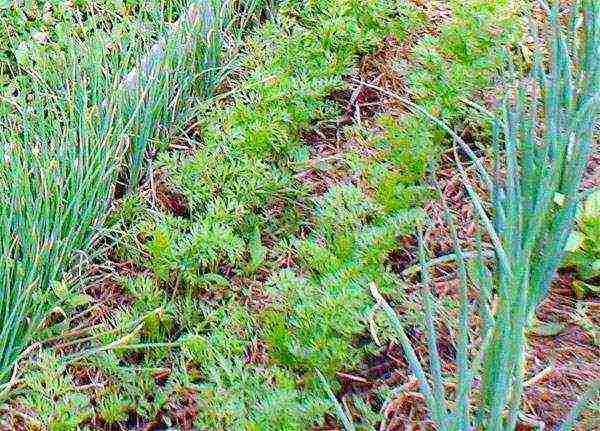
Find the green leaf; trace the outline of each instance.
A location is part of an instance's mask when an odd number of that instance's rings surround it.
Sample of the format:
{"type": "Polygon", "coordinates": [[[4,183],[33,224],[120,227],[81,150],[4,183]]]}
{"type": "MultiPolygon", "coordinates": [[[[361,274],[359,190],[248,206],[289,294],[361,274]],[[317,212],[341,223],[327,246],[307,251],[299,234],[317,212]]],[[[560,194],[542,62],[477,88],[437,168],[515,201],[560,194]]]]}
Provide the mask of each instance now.
{"type": "Polygon", "coordinates": [[[584,217],[589,218],[600,218],[600,189],[597,189],[589,195],[584,205],[584,217]]]}
{"type": "Polygon", "coordinates": [[[565,247],[565,252],[574,252],[578,250],[584,243],[585,237],[581,232],[575,230],[572,231],[567,240],[565,247]]]}
{"type": "Polygon", "coordinates": [[[576,295],[579,298],[584,298],[587,294],[591,293],[600,294],[600,286],[593,285],[589,283],[584,282],[580,280],[575,280],[572,285],[576,295]]]}
{"type": "Polygon", "coordinates": [[[0,10],[4,9],[8,9],[11,5],[12,4],[12,0],[0,0],[0,10]]]}
{"type": "Polygon", "coordinates": [[[89,303],[93,302],[93,298],[91,296],[84,294],[75,294],[70,297],[68,302],[72,307],[76,307],[89,304],[89,303]]]}

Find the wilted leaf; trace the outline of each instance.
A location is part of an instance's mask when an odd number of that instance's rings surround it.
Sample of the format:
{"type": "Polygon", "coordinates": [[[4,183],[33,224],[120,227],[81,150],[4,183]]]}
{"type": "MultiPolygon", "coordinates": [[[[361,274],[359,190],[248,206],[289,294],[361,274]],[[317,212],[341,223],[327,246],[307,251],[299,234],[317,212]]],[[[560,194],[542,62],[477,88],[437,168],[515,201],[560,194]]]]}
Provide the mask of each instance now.
{"type": "Polygon", "coordinates": [[[37,31],[39,32],[34,32],[32,35],[32,39],[36,42],[42,44],[44,44],[48,42],[48,34],[44,32],[41,32],[37,31]]]}
{"type": "Polygon", "coordinates": [[[58,306],[56,306],[52,308],[49,313],[50,316],[60,316],[64,318],[68,317],[67,316],[63,308],[58,306]]]}
{"type": "Polygon", "coordinates": [[[19,65],[23,65],[26,64],[29,58],[29,47],[27,43],[22,41],[14,52],[15,57],[19,65]]]}

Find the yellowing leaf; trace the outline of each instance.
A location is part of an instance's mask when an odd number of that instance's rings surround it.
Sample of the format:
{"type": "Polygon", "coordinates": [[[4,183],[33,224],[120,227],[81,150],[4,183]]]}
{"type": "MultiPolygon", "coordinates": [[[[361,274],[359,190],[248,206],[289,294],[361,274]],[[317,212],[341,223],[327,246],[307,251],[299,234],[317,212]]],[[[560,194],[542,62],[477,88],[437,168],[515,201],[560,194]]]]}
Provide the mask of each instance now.
{"type": "Polygon", "coordinates": [[[69,289],[66,283],[64,282],[53,282],[52,284],[51,282],[51,287],[56,297],[62,300],[66,299],[69,293],[69,289]]]}
{"type": "Polygon", "coordinates": [[[597,294],[600,293],[600,286],[598,286],[578,280],[575,280],[572,285],[576,295],[580,299],[585,297],[589,293],[593,293],[597,294]]]}

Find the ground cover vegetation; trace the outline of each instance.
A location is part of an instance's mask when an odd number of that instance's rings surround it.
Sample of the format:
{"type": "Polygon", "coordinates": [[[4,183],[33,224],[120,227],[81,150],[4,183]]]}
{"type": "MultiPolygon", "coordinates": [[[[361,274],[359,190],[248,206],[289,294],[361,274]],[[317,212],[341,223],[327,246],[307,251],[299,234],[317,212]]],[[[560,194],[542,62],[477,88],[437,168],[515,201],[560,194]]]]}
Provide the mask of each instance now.
{"type": "MultiPolygon", "coordinates": [[[[407,423],[427,429],[522,429],[535,423],[525,412],[531,378],[527,344],[538,323],[535,309],[547,297],[558,266],[576,280],[569,285],[589,344],[597,337],[597,322],[583,310],[598,303],[598,193],[580,190],[590,154],[596,152],[594,131],[598,117],[600,12],[595,1],[574,2],[572,7],[483,0],[436,2],[380,0],[178,2],[1,2],[0,94],[2,290],[0,294],[0,427],[8,429],[156,429],[209,430],[406,429],[407,423]],[[455,228],[453,207],[432,213],[432,202],[446,201],[438,181],[448,157],[469,198],[472,217],[483,229],[455,228]],[[439,270],[429,259],[442,259],[458,282],[455,296],[442,297],[431,282],[439,270]],[[395,363],[405,381],[371,376],[371,365],[396,347],[401,346],[395,363]],[[450,249],[431,243],[435,217],[443,219],[450,249]],[[399,420],[402,402],[417,390],[408,419],[399,420]],[[502,110],[495,101],[510,93],[515,80],[519,85],[502,110]],[[528,39],[532,21],[541,27],[538,38],[528,39]]],[[[570,394],[571,405],[552,406],[564,414],[563,429],[593,427],[598,418],[597,383],[586,392],[570,394]]]]}

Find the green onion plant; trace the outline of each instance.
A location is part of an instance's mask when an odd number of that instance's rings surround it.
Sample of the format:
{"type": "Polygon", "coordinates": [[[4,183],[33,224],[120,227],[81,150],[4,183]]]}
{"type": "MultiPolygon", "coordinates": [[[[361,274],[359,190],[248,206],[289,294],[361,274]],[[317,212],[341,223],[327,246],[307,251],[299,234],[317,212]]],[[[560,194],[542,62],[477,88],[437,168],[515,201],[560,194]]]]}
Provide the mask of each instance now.
{"type": "MultiPolygon", "coordinates": [[[[472,261],[468,265],[448,210],[446,217],[454,243],[460,283],[460,301],[457,336],[457,381],[454,399],[450,399],[441,370],[441,360],[437,347],[435,300],[430,289],[426,248],[422,237],[420,243],[420,258],[422,293],[429,350],[428,372],[419,360],[401,321],[373,285],[372,292],[391,322],[413,373],[418,380],[431,418],[439,430],[467,430],[514,431],[518,424],[526,370],[526,328],[538,305],[547,293],[564,254],[565,245],[571,231],[577,208],[584,194],[580,190],[581,181],[591,152],[600,109],[600,1],[584,0],[573,4],[567,21],[561,15],[558,3],[550,7],[543,3],[548,19],[545,49],[538,41],[530,77],[518,81],[506,99],[499,118],[493,116],[492,173],[488,171],[465,142],[449,127],[409,101],[401,99],[409,108],[428,117],[453,137],[456,143],[455,152],[459,173],[494,252],[490,263],[481,241],[472,261]],[[458,155],[458,147],[467,153],[475,165],[479,183],[487,187],[490,197],[488,202],[478,195],[458,155]],[[478,304],[469,303],[469,285],[478,288],[478,304]],[[470,325],[476,314],[482,323],[473,338],[470,325]]],[[[600,391],[600,382],[594,382],[559,429],[572,429],[585,403],[600,391]]],[[[534,39],[538,40],[538,31],[533,27],[534,39]]]]}
{"type": "Polygon", "coordinates": [[[210,54],[200,56],[200,64],[196,64],[197,54],[207,40],[217,40],[212,34],[216,25],[211,3],[193,2],[185,16],[147,52],[135,36],[135,31],[121,36],[116,49],[105,34],[101,33],[84,42],[72,39],[62,41],[65,49],[41,56],[27,73],[31,78],[25,105],[6,99],[0,100],[3,105],[0,134],[0,386],[0,399],[10,387],[16,363],[51,310],[71,287],[73,281],[69,274],[79,251],[88,251],[101,226],[111,201],[117,179],[122,172],[129,172],[128,180],[131,187],[139,182],[145,157],[151,141],[159,136],[159,131],[173,124],[180,108],[191,94],[197,71],[216,66],[217,47],[210,45],[210,54]]]}
{"type": "Polygon", "coordinates": [[[99,42],[88,47],[74,42],[64,55],[55,55],[38,63],[40,73],[33,72],[27,106],[14,106],[10,114],[3,116],[0,139],[0,383],[6,382],[15,361],[30,341],[32,333],[41,323],[67,281],[63,275],[74,261],[75,252],[88,247],[109,201],[124,137],[124,126],[118,120],[121,114],[117,97],[118,82],[113,74],[107,73],[109,63],[103,53],[103,45],[99,42]]]}
{"type": "Polygon", "coordinates": [[[156,140],[167,140],[173,136],[173,132],[179,131],[185,126],[184,122],[189,118],[188,113],[193,96],[204,99],[210,96],[221,78],[219,63],[221,48],[221,34],[227,2],[207,0],[197,0],[191,2],[178,21],[167,29],[164,36],[154,43],[145,55],[140,55],[136,66],[123,77],[123,86],[125,93],[124,116],[131,119],[130,142],[126,167],[128,171],[127,186],[129,193],[139,185],[150,150],[156,149],[156,140]]]}

